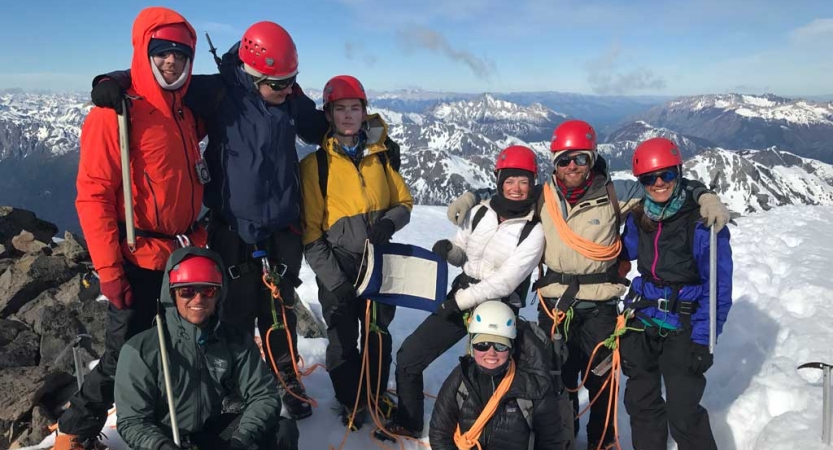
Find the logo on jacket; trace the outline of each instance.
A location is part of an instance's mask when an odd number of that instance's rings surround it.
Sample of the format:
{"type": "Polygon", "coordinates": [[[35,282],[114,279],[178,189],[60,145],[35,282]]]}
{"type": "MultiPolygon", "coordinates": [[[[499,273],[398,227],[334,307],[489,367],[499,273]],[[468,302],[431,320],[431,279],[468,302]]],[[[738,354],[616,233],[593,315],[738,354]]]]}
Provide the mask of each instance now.
{"type": "Polygon", "coordinates": [[[588,221],[588,224],[593,225],[600,225],[601,222],[600,221],[598,218],[596,218],[588,221]]]}
{"type": "Polygon", "coordinates": [[[222,376],[226,372],[228,368],[228,361],[219,358],[213,357],[210,355],[206,355],[207,362],[208,362],[207,366],[208,370],[218,378],[222,376]]]}

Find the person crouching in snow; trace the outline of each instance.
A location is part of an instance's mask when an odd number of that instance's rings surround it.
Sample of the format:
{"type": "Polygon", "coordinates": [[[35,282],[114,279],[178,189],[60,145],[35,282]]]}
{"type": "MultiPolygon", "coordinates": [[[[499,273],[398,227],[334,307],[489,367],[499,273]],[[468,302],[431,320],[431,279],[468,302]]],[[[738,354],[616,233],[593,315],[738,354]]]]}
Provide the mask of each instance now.
{"type": "MultiPolygon", "coordinates": [[[[360,429],[367,416],[365,385],[359,386],[362,364],[357,342],[360,328],[363,342],[369,326],[364,322],[367,300],[357,298],[354,286],[367,239],[373,244],[387,244],[394,233],[409,223],[413,200],[408,188],[400,174],[392,168],[385,144],[387,126],[378,114],[368,115],[366,93],[358,79],[344,75],[329,79],[323,91],[324,110],[331,127],[319,149],[301,161],[302,192],[304,200],[304,231],[303,238],[305,257],[315,274],[329,341],[326,353],[326,365],[341,411],[342,422],[353,429],[360,429]],[[357,396],[361,400],[357,410],[352,414],[357,396]]],[[[386,389],[390,370],[392,343],[388,327],[395,315],[395,306],[373,302],[371,306],[380,333],[371,333],[369,341],[371,380],[380,379],[381,392],[386,389]]],[[[381,393],[370,392],[374,398],[381,393]]]]}
{"type": "MultiPolygon", "coordinates": [[[[430,446],[434,450],[453,450],[477,448],[481,450],[565,450],[569,442],[563,439],[561,429],[564,425],[557,406],[558,400],[552,388],[547,368],[535,352],[524,357],[528,346],[519,343],[515,312],[501,301],[487,301],[474,309],[468,328],[471,355],[464,356],[442,385],[437,398],[431,418],[429,433],[430,446]]],[[[525,343],[532,343],[532,339],[524,339],[525,343]]]]}
{"type": "MultiPolygon", "coordinates": [[[[630,419],[633,447],[642,450],[666,450],[669,429],[680,450],[717,450],[707,412],[699,403],[706,387],[705,373],[714,362],[709,350],[709,316],[710,230],[703,222],[695,202],[687,193],[686,184],[690,181],[682,177],[682,162],[680,150],[671,140],[655,137],[640,144],[633,155],[633,172],[645,188],[647,195],[626,221],[621,259],[636,260],[640,275],[634,279],[625,301],[627,326],[644,331],[628,331],[620,340],[623,372],[628,377],[624,401],[630,419]],[[665,386],[666,398],[662,397],[662,380],[665,386]]],[[[717,333],[721,332],[732,304],[732,277],[733,267],[729,231],[727,226],[717,233],[717,333]]]]}
{"type": "Polygon", "coordinates": [[[165,317],[163,325],[169,358],[175,411],[181,439],[181,447],[174,444],[161,359],[158,331],[154,329],[137,334],[124,345],[120,353],[115,378],[115,401],[118,412],[117,431],[133,450],[174,450],[191,446],[201,450],[240,449],[298,450],[298,431],[294,421],[280,417],[281,406],[276,384],[247,330],[226,324],[219,319],[225,298],[227,282],[224,267],[218,254],[208,249],[186,247],[175,251],[168,260],[160,298],[165,317]],[[222,401],[233,391],[239,392],[246,403],[241,414],[222,414],[222,401]]]}
{"type": "Polygon", "coordinates": [[[497,196],[472,209],[453,240],[441,240],[435,243],[432,250],[453,265],[463,266],[464,272],[455,279],[446,300],[405,340],[397,354],[396,378],[399,403],[395,417],[385,427],[392,434],[414,437],[421,434],[424,423],[423,371],[436,359],[466,335],[465,312],[488,300],[502,300],[516,311],[522,307],[528,290],[527,282],[531,272],[541,260],[544,248],[544,233],[535,212],[535,201],[531,193],[537,173],[536,155],[531,149],[521,146],[509,146],[498,155],[495,168],[498,190],[497,196]]]}

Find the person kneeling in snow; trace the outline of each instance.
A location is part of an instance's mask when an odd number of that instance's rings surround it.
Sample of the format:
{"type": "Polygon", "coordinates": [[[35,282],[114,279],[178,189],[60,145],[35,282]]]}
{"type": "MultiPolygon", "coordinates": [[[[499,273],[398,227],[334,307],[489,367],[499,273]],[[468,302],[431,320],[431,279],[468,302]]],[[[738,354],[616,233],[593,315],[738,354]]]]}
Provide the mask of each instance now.
{"type": "Polygon", "coordinates": [[[530,448],[538,450],[564,450],[569,443],[561,431],[565,425],[559,412],[557,397],[552,388],[547,366],[535,339],[529,335],[535,328],[524,322],[516,323],[515,315],[509,306],[499,301],[487,301],[473,311],[468,330],[471,340],[470,348],[471,356],[464,356],[440,389],[430,422],[429,438],[432,450],[452,450],[477,448],[483,450],[525,450],[530,448]],[[520,329],[527,337],[522,339],[520,329]]]}
{"type": "Polygon", "coordinates": [[[174,444],[165,387],[158,333],[155,328],[138,334],[126,343],[120,352],[115,379],[115,398],[118,416],[117,427],[119,433],[132,450],[170,450],[195,446],[201,450],[220,449],[247,449],[298,450],[298,431],[294,421],[280,417],[281,406],[276,385],[248,332],[220,322],[226,286],[225,271],[219,256],[211,250],[192,247],[175,250],[168,260],[161,293],[161,305],[164,309],[164,332],[170,363],[170,372],[176,417],[181,439],[181,447],[174,444]],[[241,414],[222,414],[222,400],[235,390],[244,400],[245,406],[241,414]]]}

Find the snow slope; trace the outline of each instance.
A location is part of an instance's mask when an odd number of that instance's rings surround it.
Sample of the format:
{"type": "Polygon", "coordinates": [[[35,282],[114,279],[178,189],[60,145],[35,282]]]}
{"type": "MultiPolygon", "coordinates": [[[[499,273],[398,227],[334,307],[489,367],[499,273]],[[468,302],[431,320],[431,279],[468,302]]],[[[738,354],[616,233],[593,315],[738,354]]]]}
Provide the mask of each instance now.
{"type": "MultiPolygon", "coordinates": [[[[810,361],[833,362],[832,332],[833,313],[828,296],[833,292],[833,278],[823,270],[833,258],[833,239],[829,224],[833,222],[833,206],[786,206],[736,219],[739,224],[731,229],[734,258],[734,305],[718,345],[714,365],[707,374],[709,382],[702,404],[710,411],[712,427],[720,450],[764,450],[825,449],[820,440],[821,408],[821,372],[816,370],[796,371],[797,365],[810,361]]],[[[331,407],[335,405],[327,373],[319,369],[305,380],[309,393],[318,400],[319,406],[311,418],[299,422],[302,449],[323,449],[340,444],[344,431],[331,407]]],[[[434,241],[451,236],[455,228],[446,220],[444,207],[417,206],[410,225],[395,237],[396,241],[416,244],[430,248],[434,241]]],[[[426,392],[435,393],[464,350],[459,343],[424,372],[426,392]]],[[[395,350],[427,314],[420,311],[399,309],[391,328],[395,350]]],[[[324,362],[325,340],[301,340],[299,348],[308,365],[324,362]]],[[[303,284],[298,291],[315,312],[320,314],[312,271],[306,265],[302,271],[303,284]]],[[[365,428],[350,436],[343,449],[376,448],[368,436],[369,430],[365,428]]],[[[619,429],[623,449],[632,449],[625,408],[620,408],[619,429]]],[[[116,450],[125,448],[113,429],[107,427],[108,443],[116,450]]],[[[529,320],[538,317],[533,305],[521,311],[529,320]]],[[[586,448],[583,430],[579,437],[579,448],[586,448]]],[[[403,448],[416,449],[416,444],[405,444],[403,448]]],[[[430,414],[432,404],[429,399],[426,410],[430,414]]]]}

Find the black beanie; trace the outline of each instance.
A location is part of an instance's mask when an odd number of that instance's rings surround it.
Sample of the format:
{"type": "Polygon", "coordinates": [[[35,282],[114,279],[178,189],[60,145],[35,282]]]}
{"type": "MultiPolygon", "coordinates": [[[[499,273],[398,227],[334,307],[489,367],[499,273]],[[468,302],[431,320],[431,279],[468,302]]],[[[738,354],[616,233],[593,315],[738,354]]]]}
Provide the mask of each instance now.
{"type": "Polygon", "coordinates": [[[193,50],[187,45],[178,42],[162,39],[151,38],[148,48],[148,56],[155,56],[168,51],[176,51],[185,55],[189,60],[193,60],[193,50]]]}
{"type": "Polygon", "coordinates": [[[521,176],[526,176],[529,180],[530,187],[534,186],[534,174],[527,170],[516,168],[508,168],[506,169],[500,169],[498,172],[497,189],[499,194],[502,195],[503,189],[503,184],[507,178],[521,176]]]}

